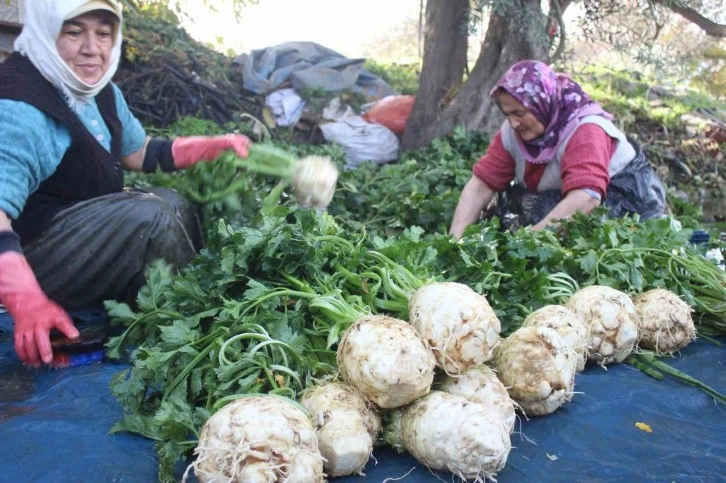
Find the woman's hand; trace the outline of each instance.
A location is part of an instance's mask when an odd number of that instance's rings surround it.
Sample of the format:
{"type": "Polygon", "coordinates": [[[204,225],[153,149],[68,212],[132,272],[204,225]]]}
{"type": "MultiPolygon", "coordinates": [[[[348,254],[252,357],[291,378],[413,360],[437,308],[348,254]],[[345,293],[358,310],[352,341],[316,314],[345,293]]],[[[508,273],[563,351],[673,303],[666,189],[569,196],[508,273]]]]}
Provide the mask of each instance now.
{"type": "Polygon", "coordinates": [[[467,226],[477,222],[482,212],[491,201],[495,193],[486,183],[476,176],[472,176],[463,189],[455,211],[449,234],[456,239],[460,238],[467,226]]]}
{"type": "Polygon", "coordinates": [[[79,333],[66,312],[47,297],[40,287],[28,263],[21,253],[14,251],[6,251],[0,254],[0,300],[13,318],[15,349],[19,358],[23,363],[36,367],[42,364],[51,364],[53,355],[50,340],[50,331],[56,329],[71,339],[77,338],[79,333]]]}
{"type": "Polygon", "coordinates": [[[122,164],[124,168],[133,171],[139,171],[154,172],[160,165],[162,170],[167,172],[189,168],[199,162],[213,161],[225,151],[232,151],[241,158],[248,158],[249,148],[253,143],[245,136],[238,134],[228,134],[217,136],[201,136],[179,137],[172,141],[168,140],[154,139],[147,137],[142,147],[137,151],[122,158],[122,164]]]}
{"type": "Polygon", "coordinates": [[[246,158],[249,152],[249,148],[252,143],[246,136],[238,134],[229,134],[220,136],[204,136],[182,137],[175,139],[172,145],[172,154],[174,161],[174,165],[176,169],[185,169],[190,167],[201,161],[210,161],[214,160],[221,155],[223,151],[232,150],[241,158],[246,158]]]}
{"type": "Polygon", "coordinates": [[[600,200],[594,197],[586,191],[581,189],[569,191],[566,195],[555,207],[555,208],[536,224],[532,226],[532,230],[540,230],[549,225],[556,224],[558,220],[570,218],[574,213],[579,211],[585,214],[587,214],[600,205],[600,200]]]}

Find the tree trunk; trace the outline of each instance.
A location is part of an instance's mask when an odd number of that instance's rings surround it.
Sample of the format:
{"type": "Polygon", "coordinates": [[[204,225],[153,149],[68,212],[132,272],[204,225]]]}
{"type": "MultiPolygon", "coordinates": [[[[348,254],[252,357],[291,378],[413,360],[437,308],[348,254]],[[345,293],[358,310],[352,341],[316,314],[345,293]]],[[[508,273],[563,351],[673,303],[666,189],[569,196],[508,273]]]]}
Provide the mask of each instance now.
{"type": "MultiPolygon", "coordinates": [[[[470,130],[493,132],[500,127],[503,118],[489,96],[489,91],[507,69],[517,61],[524,59],[548,60],[548,39],[546,35],[547,16],[543,13],[538,0],[512,0],[496,7],[491,15],[485,39],[478,59],[467,81],[463,83],[454,97],[445,106],[440,102],[446,100],[443,94],[452,86],[452,79],[435,71],[446,67],[453,56],[451,50],[437,49],[435,45],[451,26],[452,18],[468,14],[468,2],[445,2],[429,0],[426,8],[436,8],[433,4],[446,4],[447,15],[440,18],[441,13],[427,12],[424,62],[420,79],[420,86],[426,85],[426,91],[419,91],[400,146],[403,151],[416,149],[428,144],[433,140],[448,134],[458,125],[470,130]],[[457,10],[463,10],[465,14],[452,12],[455,3],[457,10]],[[427,96],[434,96],[436,102],[429,102],[427,96]]],[[[448,45],[455,43],[453,38],[448,45]]]]}
{"type": "Polygon", "coordinates": [[[467,61],[467,36],[469,0],[428,0],[426,7],[425,32],[423,64],[418,91],[411,114],[407,122],[402,142],[402,146],[410,145],[416,147],[420,136],[427,130],[461,83],[467,61]]]}

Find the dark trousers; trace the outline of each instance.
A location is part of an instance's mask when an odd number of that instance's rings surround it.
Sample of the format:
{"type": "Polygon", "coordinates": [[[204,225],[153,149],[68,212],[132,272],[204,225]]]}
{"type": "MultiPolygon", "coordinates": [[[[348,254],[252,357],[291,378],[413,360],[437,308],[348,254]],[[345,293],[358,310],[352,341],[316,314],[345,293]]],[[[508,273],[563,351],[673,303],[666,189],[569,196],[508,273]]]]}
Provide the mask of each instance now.
{"type": "Polygon", "coordinates": [[[52,226],[24,248],[25,255],[43,289],[49,298],[68,309],[92,306],[111,299],[131,303],[144,283],[144,270],[149,263],[160,258],[176,268],[181,268],[192,260],[203,243],[200,221],[196,209],[178,193],[168,188],[152,188],[145,190],[129,190],[100,197],[75,204],[54,217],[52,226]]]}

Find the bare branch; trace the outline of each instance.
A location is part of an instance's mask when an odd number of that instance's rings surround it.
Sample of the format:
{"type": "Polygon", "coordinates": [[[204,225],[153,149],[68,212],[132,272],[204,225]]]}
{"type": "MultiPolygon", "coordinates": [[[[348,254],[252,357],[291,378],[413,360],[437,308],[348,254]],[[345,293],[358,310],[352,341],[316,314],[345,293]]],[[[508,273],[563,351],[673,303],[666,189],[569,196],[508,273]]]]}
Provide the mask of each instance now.
{"type": "Polygon", "coordinates": [[[557,32],[559,35],[558,44],[555,53],[550,57],[550,62],[555,62],[564,54],[566,37],[565,24],[563,18],[564,12],[572,2],[572,0],[550,0],[550,10],[548,16],[548,35],[551,39],[557,32]]]}
{"type": "Polygon", "coordinates": [[[699,27],[709,36],[718,37],[726,37],[726,25],[715,22],[705,17],[695,10],[683,4],[683,2],[676,0],[651,0],[653,3],[661,5],[679,14],[699,27]]]}

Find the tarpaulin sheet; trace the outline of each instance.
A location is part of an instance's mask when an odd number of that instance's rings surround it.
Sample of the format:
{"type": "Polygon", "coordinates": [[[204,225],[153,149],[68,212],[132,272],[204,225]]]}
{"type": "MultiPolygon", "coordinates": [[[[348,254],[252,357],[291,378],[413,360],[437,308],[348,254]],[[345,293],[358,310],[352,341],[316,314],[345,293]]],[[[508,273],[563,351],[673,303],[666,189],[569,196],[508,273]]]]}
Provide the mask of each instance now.
{"type": "Polygon", "coordinates": [[[307,88],[320,89],[331,92],[347,90],[362,92],[371,99],[378,99],[396,93],[391,86],[365,69],[365,59],[348,59],[341,54],[321,45],[308,41],[288,42],[262,49],[253,50],[248,54],[241,54],[233,62],[241,66],[244,88],[254,93],[265,95],[288,83],[298,92],[307,88]]]}
{"type": "MultiPolygon", "coordinates": [[[[513,446],[506,466],[497,476],[499,482],[612,481],[714,482],[726,480],[726,407],[696,388],[672,379],[658,381],[627,365],[622,364],[608,368],[590,367],[576,377],[576,394],[572,401],[552,415],[521,421],[511,438],[513,446]],[[644,423],[652,428],[652,433],[639,429],[635,423],[644,423]]],[[[156,456],[151,441],[131,434],[108,435],[108,430],[121,416],[121,409],[108,389],[111,377],[128,366],[107,362],[61,370],[34,370],[23,367],[16,358],[7,333],[0,345],[0,482],[152,482],[157,480],[156,456]]],[[[403,482],[455,481],[450,474],[431,472],[408,455],[400,455],[387,448],[378,448],[365,470],[366,476],[344,477],[332,481],[351,483],[399,478],[403,482]]],[[[669,363],[722,392],[726,392],[726,348],[698,339],[669,363]]]]}

